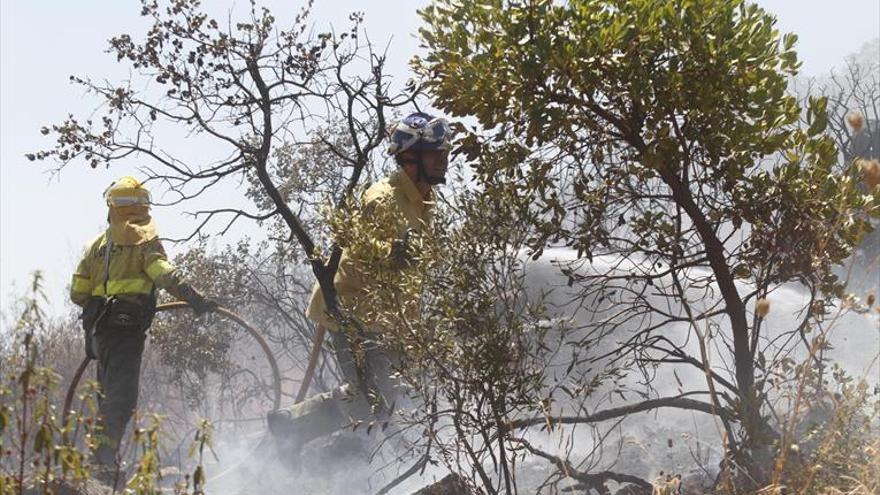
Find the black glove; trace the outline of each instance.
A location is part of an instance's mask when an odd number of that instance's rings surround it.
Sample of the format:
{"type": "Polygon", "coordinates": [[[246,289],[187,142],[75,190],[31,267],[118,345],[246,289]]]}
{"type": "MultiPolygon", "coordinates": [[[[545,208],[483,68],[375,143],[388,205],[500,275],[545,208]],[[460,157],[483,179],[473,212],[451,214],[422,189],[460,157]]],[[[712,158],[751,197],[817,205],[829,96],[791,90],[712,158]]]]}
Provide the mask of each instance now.
{"type": "Polygon", "coordinates": [[[200,316],[207,312],[212,311],[219,306],[216,302],[206,298],[194,288],[187,284],[182,284],[180,291],[182,297],[190,306],[193,310],[196,316],[200,316]]]}

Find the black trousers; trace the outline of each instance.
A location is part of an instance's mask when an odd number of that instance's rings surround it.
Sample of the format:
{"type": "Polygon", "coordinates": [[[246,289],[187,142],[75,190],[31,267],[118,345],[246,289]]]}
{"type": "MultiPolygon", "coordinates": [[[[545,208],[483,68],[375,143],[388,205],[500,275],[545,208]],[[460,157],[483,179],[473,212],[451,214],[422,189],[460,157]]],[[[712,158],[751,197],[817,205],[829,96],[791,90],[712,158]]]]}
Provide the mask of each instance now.
{"type": "Polygon", "coordinates": [[[98,401],[102,436],[100,444],[95,456],[97,462],[104,465],[115,465],[120,442],[137,405],[139,389],[139,376],[146,335],[146,328],[140,325],[136,327],[117,325],[112,317],[99,324],[92,341],[92,348],[97,360],[97,378],[104,394],[98,401]]]}

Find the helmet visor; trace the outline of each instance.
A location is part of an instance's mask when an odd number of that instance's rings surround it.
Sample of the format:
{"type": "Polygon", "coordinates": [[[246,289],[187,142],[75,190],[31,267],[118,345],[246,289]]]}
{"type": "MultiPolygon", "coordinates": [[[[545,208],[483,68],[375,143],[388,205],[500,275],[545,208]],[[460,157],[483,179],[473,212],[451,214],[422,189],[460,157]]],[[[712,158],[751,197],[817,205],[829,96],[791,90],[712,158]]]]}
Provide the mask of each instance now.
{"type": "Polygon", "coordinates": [[[108,206],[116,207],[137,206],[150,206],[150,198],[148,194],[144,196],[109,196],[106,198],[108,206]]]}
{"type": "Polygon", "coordinates": [[[448,122],[442,118],[437,118],[428,123],[425,127],[421,129],[422,133],[420,134],[421,139],[431,142],[439,142],[451,139],[452,131],[448,122]]]}
{"type": "Polygon", "coordinates": [[[438,144],[437,149],[445,148],[451,140],[452,136],[452,130],[447,120],[443,118],[435,118],[423,126],[418,128],[410,127],[402,123],[396,127],[392,135],[392,142],[388,149],[390,154],[397,154],[411,148],[417,143],[421,142],[433,144],[438,144]]]}
{"type": "Polygon", "coordinates": [[[104,196],[107,206],[112,207],[141,206],[149,206],[151,203],[151,196],[148,190],[135,182],[133,186],[124,180],[114,181],[104,192],[104,196]]]}

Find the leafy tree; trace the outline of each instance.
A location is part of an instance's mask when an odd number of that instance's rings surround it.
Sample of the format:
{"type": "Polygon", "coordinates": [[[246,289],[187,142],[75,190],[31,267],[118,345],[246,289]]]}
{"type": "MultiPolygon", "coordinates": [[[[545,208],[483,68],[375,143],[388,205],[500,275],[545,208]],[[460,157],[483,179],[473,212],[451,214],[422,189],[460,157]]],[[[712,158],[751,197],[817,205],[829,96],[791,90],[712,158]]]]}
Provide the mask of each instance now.
{"type": "MultiPolygon", "coordinates": [[[[415,63],[440,108],[452,114],[475,119],[481,126],[462,140],[459,150],[466,155],[489,199],[519,205],[532,236],[527,243],[537,256],[548,245],[566,245],[578,250],[580,261],[565,269],[596,315],[586,347],[628,322],[639,322],[639,330],[619,344],[613,359],[641,367],[688,364],[706,373],[708,401],[698,407],[707,412],[734,411],[735,422],[723,415],[731,459],[747,466],[756,480],[768,475],[753,455],[776,436],[767,419],[766,372],[776,364],[761,331],[769,295],[783,284],[799,284],[810,294],[800,324],[790,331],[810,347],[808,332],[841,302],[842,286],[832,270],[870,228],[869,218],[879,215],[880,190],[862,191],[852,162],[839,167],[837,147],[825,134],[827,99],[810,99],[804,129],[797,126],[801,111],[796,98],[786,92],[787,81],[798,69],[794,34],[780,36],[773,17],[755,5],[741,1],[617,0],[464,2],[438,0],[422,11],[427,55],[415,63]],[[730,371],[707,360],[711,345],[727,351],[730,371]],[[699,339],[701,352],[693,356],[684,347],[689,337],[699,339]],[[613,260],[611,269],[589,268],[597,257],[613,260]]],[[[634,410],[686,406],[683,397],[632,405],[634,410]]]]}

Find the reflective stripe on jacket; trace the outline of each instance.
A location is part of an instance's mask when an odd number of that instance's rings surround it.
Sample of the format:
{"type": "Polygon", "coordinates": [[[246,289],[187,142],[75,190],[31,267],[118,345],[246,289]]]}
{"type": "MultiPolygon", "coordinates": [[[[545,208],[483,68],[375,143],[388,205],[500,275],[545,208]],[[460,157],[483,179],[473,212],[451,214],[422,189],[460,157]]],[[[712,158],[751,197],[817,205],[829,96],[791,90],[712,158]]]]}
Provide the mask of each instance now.
{"type": "Polygon", "coordinates": [[[180,283],[174,267],[168,260],[160,241],[156,238],[141,244],[121,246],[113,245],[110,253],[109,270],[105,289],[105,253],[106,245],[105,234],[101,234],[88,246],[72,278],[70,293],[72,301],[81,306],[85,305],[90,296],[118,296],[135,301],[145,303],[152,299],[155,287],[166,289],[176,296],[180,283]]]}

